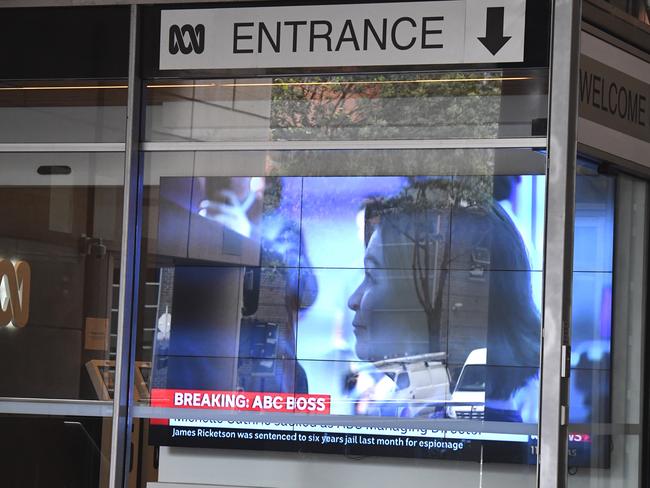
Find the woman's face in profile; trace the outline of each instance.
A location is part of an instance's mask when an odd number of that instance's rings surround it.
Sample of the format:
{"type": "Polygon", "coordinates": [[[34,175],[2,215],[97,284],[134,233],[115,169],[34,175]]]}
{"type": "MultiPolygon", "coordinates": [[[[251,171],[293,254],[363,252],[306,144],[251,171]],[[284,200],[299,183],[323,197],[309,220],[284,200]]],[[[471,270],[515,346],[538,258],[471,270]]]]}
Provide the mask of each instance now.
{"type": "Polygon", "coordinates": [[[364,257],[364,279],[348,300],[348,307],[354,311],[353,328],[356,339],[356,353],[361,360],[377,361],[387,358],[410,356],[430,352],[429,335],[426,316],[422,305],[419,301],[413,281],[413,270],[398,266],[391,260],[391,256],[406,253],[412,253],[413,245],[405,240],[394,239],[387,243],[379,226],[371,236],[364,257]]]}

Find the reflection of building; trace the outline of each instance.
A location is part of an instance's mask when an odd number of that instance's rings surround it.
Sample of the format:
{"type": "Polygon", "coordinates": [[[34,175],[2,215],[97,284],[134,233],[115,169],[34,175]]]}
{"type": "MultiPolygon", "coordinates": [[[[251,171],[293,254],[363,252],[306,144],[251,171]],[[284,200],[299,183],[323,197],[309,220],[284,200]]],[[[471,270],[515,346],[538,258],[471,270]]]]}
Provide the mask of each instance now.
{"type": "Polygon", "coordinates": [[[286,376],[294,372],[295,348],[295,333],[289,321],[293,319],[287,303],[287,283],[282,269],[261,269],[258,305],[253,315],[242,320],[242,333],[246,332],[246,340],[240,343],[238,372],[239,386],[249,391],[284,391],[283,387],[291,389],[294,385],[286,376]],[[283,386],[282,375],[285,381],[283,386]]]}
{"type": "MultiPolygon", "coordinates": [[[[0,323],[0,486],[171,488],[180,485],[324,487],[336,484],[399,486],[479,486],[649,485],[648,444],[647,340],[648,121],[650,31],[644,2],[535,0],[404,2],[285,5],[227,2],[88,0],[5,0],[0,11],[0,262],[30,263],[29,317],[24,327],[0,323]],[[391,177],[393,186],[423,177],[522,178],[517,198],[496,198],[509,203],[535,248],[533,293],[543,319],[531,347],[535,354],[544,332],[539,384],[526,399],[540,408],[542,423],[509,425],[518,415],[509,402],[481,407],[504,422],[490,426],[467,419],[447,431],[440,410],[432,411],[422,429],[447,432],[412,450],[398,441],[419,439],[417,432],[393,436],[380,446],[354,444],[355,434],[366,441],[387,425],[406,430],[414,426],[398,416],[368,426],[350,417],[355,433],[333,426],[299,431],[306,418],[272,410],[281,396],[252,398],[239,393],[294,391],[300,374],[312,393],[339,392],[344,374],[361,365],[351,350],[369,324],[352,324],[351,308],[340,300],[365,272],[361,241],[346,237],[365,198],[389,193],[378,180],[391,177]],[[265,262],[260,235],[254,234],[265,208],[251,194],[272,177],[292,179],[291,197],[268,194],[268,206],[299,227],[299,239],[320,250],[311,266],[265,262]],[[195,390],[215,391],[239,402],[238,410],[189,412],[177,426],[176,413],[150,405],[147,384],[193,401],[195,390]],[[235,44],[269,54],[253,63],[227,66],[201,65],[203,54],[214,64],[230,58],[214,54],[216,36],[235,31],[212,27],[236,15],[244,15],[235,44]],[[319,435],[320,444],[276,438],[259,426],[251,430],[267,436],[247,444],[246,435],[218,438],[209,435],[236,431],[216,421],[278,420],[276,435],[319,435]],[[276,26],[305,35],[286,59],[276,26]],[[305,180],[321,186],[317,211],[310,210],[305,180]],[[362,195],[341,187],[350,179],[364,180],[370,188],[362,195]],[[243,412],[249,399],[269,401],[266,412],[243,412]],[[174,428],[204,435],[180,434],[155,447],[174,428]],[[486,43],[503,44],[481,51],[457,53],[486,43]],[[311,450],[331,452],[329,457],[297,455],[311,450]],[[395,455],[435,458],[398,462],[395,455]],[[339,301],[313,302],[317,292],[339,301]],[[521,58],[508,58],[515,45],[521,45],[521,58]],[[453,25],[455,8],[463,10],[462,22],[453,25]],[[373,54],[366,45],[387,45],[373,54]],[[582,20],[571,15],[580,2],[582,20]]],[[[516,304],[494,298],[493,274],[503,273],[477,244],[464,265],[449,272],[439,335],[452,375],[449,390],[471,351],[485,347],[488,364],[498,346],[491,314],[516,304]]],[[[412,395],[406,360],[377,377],[412,395]]],[[[0,272],[0,316],[5,317],[18,295],[0,272]]],[[[383,341],[386,352],[399,342],[428,353],[426,340],[414,346],[404,327],[383,341]]],[[[406,315],[397,307],[383,311],[396,323],[406,315]]],[[[493,374],[486,381],[494,388],[505,375],[493,374]]]]}
{"type": "MultiPolygon", "coordinates": [[[[81,186],[51,189],[46,185],[37,185],[38,177],[26,174],[5,182],[1,190],[3,201],[0,217],[0,256],[18,257],[29,262],[31,269],[30,311],[28,326],[17,330],[11,325],[0,329],[0,354],[8,370],[21,371],[21,375],[0,375],[0,395],[25,397],[38,396],[70,398],[94,398],[94,393],[87,377],[78,367],[93,359],[111,359],[117,323],[110,320],[114,297],[107,276],[112,276],[119,250],[120,228],[118,216],[122,205],[122,190],[115,183],[99,187],[81,186]],[[50,304],[63,303],[66,307],[43,307],[44,303],[50,304]],[[40,351],[37,355],[24,353],[26,351],[40,351]]],[[[11,310],[10,296],[5,296],[2,305],[3,309],[11,310]]],[[[85,166],[83,158],[76,157],[72,165],[85,166]]],[[[115,161],[103,159],[108,166],[115,161]]]]}

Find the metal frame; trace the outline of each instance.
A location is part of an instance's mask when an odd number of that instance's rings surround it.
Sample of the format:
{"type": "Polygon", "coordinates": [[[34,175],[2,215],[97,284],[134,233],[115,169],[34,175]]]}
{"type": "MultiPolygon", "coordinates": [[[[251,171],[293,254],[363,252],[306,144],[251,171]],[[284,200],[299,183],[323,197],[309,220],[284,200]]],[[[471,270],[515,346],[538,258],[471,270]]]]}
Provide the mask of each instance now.
{"type": "Polygon", "coordinates": [[[111,449],[109,468],[109,486],[115,488],[128,486],[128,478],[127,461],[130,455],[132,416],[134,370],[133,365],[135,357],[135,330],[137,326],[137,300],[139,281],[142,197],[143,179],[142,163],[139,153],[138,143],[140,124],[140,103],[141,85],[139,77],[139,6],[131,5],[127,115],[122,247],[120,270],[119,312],[117,338],[114,404],[114,415],[112,420],[111,449]]]}
{"type": "Polygon", "coordinates": [[[249,142],[144,142],[140,144],[141,150],[146,152],[185,151],[243,151],[306,150],[370,150],[393,149],[481,149],[530,148],[544,148],[548,145],[546,137],[528,137],[521,138],[483,139],[478,138],[470,139],[380,140],[340,140],[318,141],[271,141],[249,142]]]}
{"type": "Polygon", "coordinates": [[[646,51],[650,48],[649,44],[650,40],[650,27],[635,17],[619,7],[615,6],[604,0],[588,0],[583,3],[583,14],[585,21],[610,33],[613,38],[623,41],[638,48],[646,51]]]}
{"type": "MultiPolygon", "coordinates": [[[[131,15],[126,143],[0,144],[0,152],[125,152],[124,198],[118,334],[115,394],[114,402],[16,399],[0,399],[0,413],[106,416],[113,415],[109,475],[109,487],[114,488],[126,487],[129,438],[133,419],[179,415],[176,411],[133,405],[133,361],[137,323],[137,301],[139,281],[143,164],[139,151],[190,151],[348,149],[427,149],[548,147],[549,156],[545,242],[544,311],[541,364],[541,393],[539,435],[540,453],[537,469],[537,486],[543,488],[566,487],[568,372],[567,367],[571,303],[573,216],[576,149],[578,47],[580,24],[580,0],[554,0],[553,32],[549,132],[548,138],[472,139],[413,141],[294,141],[247,143],[155,142],[139,143],[141,84],[139,77],[138,7],[135,3],[168,3],[173,0],[113,1],[93,1],[85,4],[131,4],[131,15]]],[[[505,425],[501,422],[477,422],[473,429],[493,432],[530,433],[535,431],[534,424],[505,425]]],[[[19,4],[61,4],[52,0],[30,0],[19,4]]],[[[244,418],[246,412],[233,412],[230,417],[244,418]]],[[[184,411],[183,416],[189,418],[200,413],[184,411]]],[[[418,420],[404,421],[404,426],[418,424],[418,420]]],[[[348,425],[352,419],[344,418],[339,421],[348,425]]],[[[201,418],[206,418],[206,411],[200,411],[201,418]]],[[[363,423],[363,419],[355,419],[355,423],[363,423]]],[[[216,412],[215,417],[228,414],[216,412]]],[[[310,422],[301,416],[300,422],[310,422]]],[[[452,427],[453,420],[444,426],[452,427]]]]}
{"type": "MultiPolygon", "coordinates": [[[[650,397],[648,393],[647,379],[650,367],[650,362],[646,357],[641,366],[641,388],[640,392],[641,398],[639,431],[633,433],[640,435],[639,444],[640,448],[638,473],[640,486],[646,486],[650,478],[650,464],[641,460],[647,459],[650,445],[650,438],[648,431],[650,424],[650,417],[649,413],[650,405],[650,397]]],[[[650,291],[648,285],[650,273],[650,259],[646,259],[645,280],[645,285],[646,292],[644,298],[643,310],[644,318],[642,322],[643,331],[642,336],[643,348],[647,353],[650,342],[650,333],[648,333],[648,307],[650,291]]],[[[648,232],[650,229],[650,223],[647,217],[644,223],[645,228],[644,231],[645,241],[643,247],[647,249],[648,241],[649,243],[648,232]]],[[[646,192],[646,216],[650,214],[650,199],[646,192]]],[[[646,191],[650,189],[650,184],[645,177],[646,185],[646,191]]]]}
{"type": "Polygon", "coordinates": [[[618,48],[647,62],[650,62],[650,53],[642,50],[626,42],[623,39],[615,37],[588,22],[588,18],[583,18],[582,26],[581,28],[583,32],[586,32],[618,48]]]}
{"type": "Polygon", "coordinates": [[[57,152],[125,152],[125,143],[0,143],[0,153],[30,152],[35,153],[39,153],[44,152],[48,153],[57,152]]]}
{"type": "Polygon", "coordinates": [[[547,205],[545,237],[544,282],[540,409],[538,449],[537,484],[538,488],[563,488],[567,486],[568,448],[568,415],[570,360],[570,339],[573,257],[573,245],[577,143],[579,48],[581,13],[581,0],[555,0],[553,9],[551,74],[547,190],[547,205]]]}
{"type": "Polygon", "coordinates": [[[113,403],[109,401],[50,399],[14,398],[2,398],[0,401],[0,414],[16,414],[37,415],[62,416],[109,417],[113,415],[113,403]]]}
{"type": "MultiPolygon", "coordinates": [[[[90,0],[3,0],[0,3],[0,9],[5,8],[43,7],[62,6],[89,6],[112,5],[130,5],[137,4],[141,5],[162,4],[173,4],[182,3],[182,0],[90,0]]],[[[192,3],[215,3],[215,0],[191,0],[192,3]]],[[[243,0],[218,0],[224,3],[235,3],[243,0]]],[[[277,0],[259,0],[270,2],[277,0]]]]}
{"type": "Polygon", "coordinates": [[[614,165],[617,169],[609,168],[617,173],[619,172],[623,172],[641,179],[650,179],[650,168],[646,167],[634,162],[624,159],[619,156],[613,154],[578,142],[578,154],[598,163],[609,163],[609,165],[614,165]]]}

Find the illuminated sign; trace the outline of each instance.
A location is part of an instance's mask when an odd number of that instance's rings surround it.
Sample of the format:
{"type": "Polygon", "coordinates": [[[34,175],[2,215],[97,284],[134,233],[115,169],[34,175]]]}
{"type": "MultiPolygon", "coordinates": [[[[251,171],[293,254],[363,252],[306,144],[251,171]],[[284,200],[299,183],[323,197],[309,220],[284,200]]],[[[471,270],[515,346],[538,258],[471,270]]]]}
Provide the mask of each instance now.
{"type": "Polygon", "coordinates": [[[27,323],[29,316],[30,288],[31,280],[31,269],[29,264],[24,261],[18,261],[14,263],[6,259],[0,259],[0,327],[4,327],[12,323],[15,327],[24,327],[27,323]]]}

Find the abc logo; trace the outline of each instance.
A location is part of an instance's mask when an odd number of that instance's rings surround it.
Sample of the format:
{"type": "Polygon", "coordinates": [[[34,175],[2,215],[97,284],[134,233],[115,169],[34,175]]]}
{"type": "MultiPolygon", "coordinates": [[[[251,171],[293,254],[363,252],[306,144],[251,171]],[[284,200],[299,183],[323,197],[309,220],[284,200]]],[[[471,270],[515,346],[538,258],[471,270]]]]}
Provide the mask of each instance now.
{"type": "Polygon", "coordinates": [[[30,294],[31,272],[29,264],[24,261],[19,261],[14,265],[11,261],[4,259],[0,259],[0,327],[5,327],[11,323],[17,327],[22,327],[26,325],[29,317],[29,300],[30,294]]]}
{"type": "Polygon", "coordinates": [[[193,52],[200,55],[204,50],[205,44],[205,28],[203,24],[198,24],[195,26],[188,24],[183,25],[182,27],[174,24],[170,26],[169,35],[169,54],[176,55],[179,51],[183,54],[189,54],[193,52]]]}

